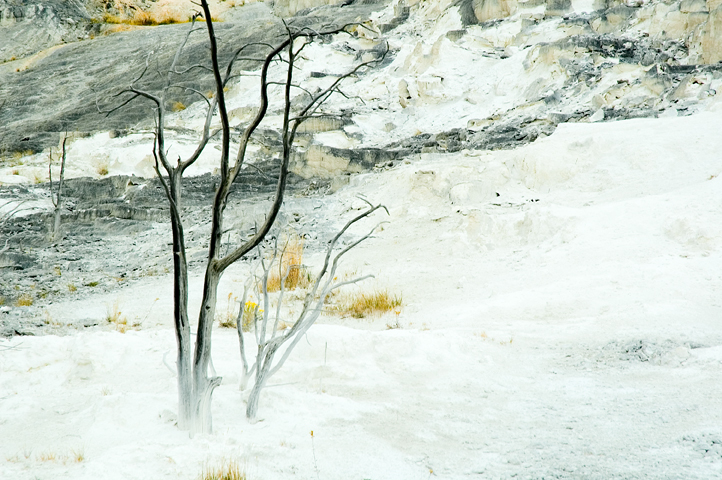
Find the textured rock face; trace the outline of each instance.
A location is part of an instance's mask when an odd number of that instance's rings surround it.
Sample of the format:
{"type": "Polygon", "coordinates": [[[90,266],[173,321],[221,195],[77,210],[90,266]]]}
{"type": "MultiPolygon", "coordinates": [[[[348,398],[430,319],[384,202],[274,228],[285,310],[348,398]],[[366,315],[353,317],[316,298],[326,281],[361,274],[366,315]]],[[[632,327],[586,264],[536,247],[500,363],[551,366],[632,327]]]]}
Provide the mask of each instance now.
{"type": "Polygon", "coordinates": [[[472,7],[476,17],[479,22],[484,22],[508,17],[516,12],[517,8],[517,0],[472,0],[472,7]]]}
{"type": "MultiPolygon", "coordinates": [[[[166,250],[168,213],[166,200],[160,183],[155,179],[146,179],[133,176],[116,176],[98,180],[86,177],[67,180],[64,187],[64,208],[62,216],[62,239],[53,244],[49,241],[50,213],[40,212],[0,223],[0,238],[9,240],[10,250],[0,252],[0,298],[12,305],[20,295],[32,291],[32,296],[50,300],[67,293],[68,283],[80,293],[117,288],[124,281],[165,272],[172,267],[166,250]],[[63,270],[62,276],[47,273],[54,268],[63,270]]],[[[274,190],[278,165],[274,161],[258,164],[258,169],[244,170],[232,188],[231,212],[239,208],[237,199],[242,199],[243,215],[229,215],[232,226],[247,229],[255,222],[262,221],[269,195],[274,190]]],[[[207,174],[185,179],[184,184],[184,215],[191,229],[186,237],[190,262],[193,267],[203,261],[206,250],[207,220],[218,177],[207,174]]],[[[40,203],[48,201],[48,184],[28,188],[20,186],[0,188],[0,205],[10,198],[13,202],[40,203]]],[[[30,319],[40,311],[27,307],[22,314],[28,322],[7,322],[9,317],[0,314],[0,335],[32,334],[45,325],[30,319]]],[[[291,174],[288,190],[290,196],[309,186],[298,177],[291,174]]]]}
{"type": "MultiPolygon", "coordinates": [[[[544,124],[589,117],[600,109],[609,109],[604,118],[624,118],[649,115],[668,108],[671,100],[681,112],[695,96],[690,88],[677,89],[680,84],[692,85],[701,80],[708,86],[701,95],[708,95],[717,76],[715,64],[722,58],[722,2],[715,0],[639,1],[595,0],[457,0],[453,2],[402,2],[395,6],[395,16],[376,21],[378,29],[393,38],[410,29],[409,15],[428,14],[428,19],[449,18],[454,9],[466,29],[455,27],[432,37],[398,39],[413,46],[401,68],[405,75],[393,82],[399,105],[405,109],[448,102],[459,92],[451,91],[439,71],[450,44],[505,61],[513,52],[526,51],[525,73],[538,78],[524,86],[525,114],[506,120],[512,110],[508,106],[495,118],[481,116],[464,122],[476,132],[495,122],[494,131],[526,125],[544,118],[544,124]],[[692,65],[707,65],[705,76],[693,79],[692,65]],[[601,78],[617,77],[614,84],[607,85],[601,78]],[[632,65],[640,65],[643,71],[633,71],[632,65]]],[[[138,70],[143,54],[153,49],[156,60],[166,62],[185,32],[183,24],[140,29],[58,47],[23,61],[0,65],[0,131],[0,153],[39,151],[57,142],[57,134],[70,125],[73,130],[91,132],[126,128],[148,119],[147,109],[130,109],[105,118],[96,114],[95,99],[118,87],[138,70]]],[[[40,49],[79,38],[90,28],[90,19],[103,6],[92,0],[56,1],[0,0],[3,27],[0,31],[0,59],[33,53],[40,49]]],[[[217,25],[226,45],[262,40],[280,29],[279,15],[289,15],[317,4],[283,0],[268,4],[256,4],[229,12],[227,22],[217,25]]],[[[355,20],[383,7],[357,2],[347,7],[324,7],[295,20],[320,24],[329,20],[355,20]]],[[[189,61],[202,61],[204,49],[202,38],[194,37],[188,47],[189,61]]],[[[200,75],[194,81],[199,90],[207,90],[211,78],[200,75]]],[[[471,85],[465,97],[471,102],[484,102],[471,85]]],[[[249,114],[240,110],[230,113],[241,120],[249,114]]],[[[179,99],[185,105],[195,100],[191,94],[179,99]]],[[[418,151],[419,139],[406,141],[418,151]]],[[[396,46],[389,58],[401,52],[396,46]]],[[[461,142],[459,149],[474,145],[461,142]]],[[[448,129],[420,133],[437,134],[448,129]]],[[[532,133],[520,137],[534,139],[532,133]]]]}
{"type": "Polygon", "coordinates": [[[719,9],[722,2],[715,0],[650,1],[640,0],[633,1],[597,0],[590,2],[563,0],[458,0],[455,4],[459,9],[464,23],[468,25],[501,20],[518,14],[533,21],[558,17],[568,18],[578,16],[586,21],[590,30],[597,34],[626,35],[647,34],[652,40],[665,41],[673,40],[685,43],[691,54],[687,63],[692,64],[713,64],[722,60],[722,13],[719,9]]]}
{"type": "MultiPolygon", "coordinates": [[[[103,105],[109,96],[128,85],[129,79],[134,78],[142,67],[148,52],[154,51],[154,59],[162,65],[169,62],[187,31],[187,24],[142,28],[58,47],[46,56],[30,59],[22,63],[12,62],[0,66],[0,153],[27,151],[40,151],[57,143],[58,134],[66,129],[83,132],[95,132],[126,128],[150,119],[151,110],[143,108],[124,109],[108,117],[97,114],[96,99],[103,105]]],[[[259,3],[244,9],[243,15],[233,16],[216,26],[217,35],[222,38],[221,51],[222,60],[231,54],[233,46],[245,43],[264,42],[277,37],[282,31],[282,22],[265,5],[259,3]]],[[[356,7],[351,5],[340,12],[322,12],[306,17],[296,17],[296,24],[316,27],[335,22],[352,22],[359,18],[366,18],[378,5],[367,4],[356,7]]],[[[206,40],[201,35],[193,35],[184,51],[188,64],[207,62],[206,40]]],[[[208,91],[213,82],[209,74],[200,74],[195,77],[189,86],[201,91],[208,91]]],[[[164,80],[157,77],[149,79],[142,87],[153,90],[164,80]]],[[[176,99],[186,105],[198,100],[193,92],[176,99]]]]}
{"type": "Polygon", "coordinates": [[[278,16],[285,17],[296,15],[298,12],[324,5],[335,5],[341,3],[345,3],[341,0],[277,0],[273,2],[273,10],[278,16]]]}
{"type": "MultiPolygon", "coordinates": [[[[216,23],[223,61],[238,44],[267,41],[284,33],[278,13],[301,11],[291,22],[312,28],[331,23],[364,22],[369,36],[327,39],[303,51],[311,60],[298,73],[298,82],[317,88],[352,63],[377,55],[388,44],[389,53],[383,63],[348,80],[329,106],[332,114],[309,121],[300,128],[291,168],[313,194],[335,189],[357,172],[389,168],[418,154],[515,148],[552,134],[560,123],[692,114],[722,86],[722,0],[645,1],[565,0],[479,0],[407,1],[389,5],[358,2],[299,11],[312,5],[301,2],[258,3],[230,10],[223,23],[216,23]]],[[[0,164],[0,184],[43,182],[47,177],[47,155],[27,155],[57,144],[58,134],[71,129],[71,162],[83,163],[91,176],[96,157],[112,165],[125,165],[137,175],[153,176],[150,129],[152,110],[144,105],[125,108],[108,117],[97,114],[96,98],[101,105],[139,73],[150,50],[160,66],[168,63],[189,25],[143,27],[90,40],[57,45],[88,22],[93,8],[81,2],[29,2],[0,0],[4,38],[36,31],[37,40],[21,42],[28,53],[52,45],[40,55],[0,65],[0,154],[20,154],[15,165],[0,164]],[[30,168],[22,163],[30,158],[41,163],[30,168]]],[[[93,277],[101,270],[121,279],[168,266],[168,257],[160,261],[168,235],[161,191],[154,181],[121,176],[100,181],[85,179],[67,183],[68,210],[62,221],[73,229],[60,246],[48,244],[47,187],[0,186],[0,199],[26,200],[47,210],[28,221],[6,223],[0,235],[14,238],[0,259],[3,276],[0,294],[15,299],[15,284],[28,288],[56,264],[79,286],[97,282],[93,277]],[[132,255],[141,247],[126,244],[125,235],[158,241],[141,255],[132,255]],[[101,254],[107,248],[132,260],[130,267],[107,263],[101,254]]],[[[176,98],[189,108],[173,115],[173,128],[168,128],[168,143],[187,145],[194,137],[198,118],[191,93],[176,98]]],[[[212,174],[190,180],[184,195],[194,222],[203,229],[209,213],[202,210],[213,190],[212,174]]],[[[239,84],[232,87],[231,123],[234,129],[249,121],[258,107],[250,98],[255,92],[239,84]]],[[[257,131],[254,160],[271,166],[281,141],[273,120],[257,131]]],[[[494,188],[464,183],[448,194],[454,203],[494,196],[494,188]]],[[[187,65],[208,62],[204,36],[191,36],[182,62],[187,65]]],[[[202,73],[189,80],[188,86],[203,93],[211,89],[211,77],[202,73]]],[[[244,193],[263,195],[272,183],[250,181],[244,193]]],[[[192,261],[202,259],[201,235],[190,240],[192,261]]],[[[56,279],[44,286],[52,295],[63,293],[56,279]]],[[[158,88],[159,79],[148,77],[143,89],[158,88]]],[[[281,110],[271,105],[272,117],[281,110]]]]}
{"type": "Polygon", "coordinates": [[[83,2],[78,0],[63,1],[57,0],[51,0],[42,2],[30,0],[0,0],[0,63],[25,57],[62,43],[78,41],[87,37],[87,32],[90,27],[90,16],[83,2]]]}
{"type": "Polygon", "coordinates": [[[698,53],[698,57],[701,63],[712,64],[722,61],[722,4],[708,13],[704,12],[700,13],[700,17],[706,18],[704,22],[700,22],[700,24],[693,34],[692,49],[698,53]]]}

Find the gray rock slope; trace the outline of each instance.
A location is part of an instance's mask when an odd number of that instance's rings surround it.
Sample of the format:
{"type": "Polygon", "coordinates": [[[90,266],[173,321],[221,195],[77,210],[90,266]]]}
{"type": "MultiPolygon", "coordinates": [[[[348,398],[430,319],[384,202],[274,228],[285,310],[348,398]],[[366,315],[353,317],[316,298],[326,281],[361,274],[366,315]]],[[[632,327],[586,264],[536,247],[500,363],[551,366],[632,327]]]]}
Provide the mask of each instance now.
{"type": "MultiPolygon", "coordinates": [[[[38,151],[57,143],[58,134],[66,129],[82,132],[95,132],[126,128],[149,121],[150,109],[136,108],[123,109],[108,117],[98,114],[96,101],[105,106],[112,105],[110,96],[126,86],[142,69],[149,52],[153,51],[153,62],[168,64],[189,27],[185,24],[141,28],[89,40],[69,43],[36,60],[10,62],[0,66],[0,153],[38,151]]],[[[216,26],[222,61],[239,45],[256,42],[272,42],[283,35],[281,19],[277,17],[263,4],[255,4],[216,26]]],[[[304,15],[298,15],[290,20],[293,24],[318,28],[324,25],[365,20],[369,13],[380,8],[381,4],[370,3],[343,7],[323,7],[304,15]]],[[[192,36],[185,50],[184,64],[208,64],[206,40],[201,34],[192,36]]],[[[211,89],[211,75],[198,74],[187,85],[202,91],[211,89]]],[[[150,78],[140,86],[151,90],[158,85],[158,75],[150,78]]],[[[194,101],[193,94],[179,97],[180,102],[189,104],[194,101]]],[[[52,12],[53,19],[60,18],[51,7],[45,7],[42,12],[52,12]]],[[[55,21],[48,20],[48,28],[39,31],[54,30],[55,21]]],[[[26,27],[21,32],[36,31],[37,27],[26,27]]]]}
{"type": "MultiPolygon", "coordinates": [[[[465,29],[449,31],[445,37],[466,49],[472,47],[481,55],[512,63],[521,52],[526,52],[525,69],[540,76],[528,85],[523,99],[511,109],[444,131],[429,131],[387,144],[384,149],[341,153],[358,157],[363,168],[421,151],[453,151],[465,148],[511,148],[551,133],[560,122],[588,121],[596,113],[606,120],[653,116],[672,108],[684,115],[695,111],[700,101],[716,92],[712,86],[721,76],[722,40],[716,33],[722,26],[722,4],[716,0],[642,1],[598,0],[592,10],[569,0],[457,0],[450,8],[458,8],[465,29]],[[517,31],[504,40],[492,39],[494,31],[517,31]],[[624,73],[636,65],[639,73],[624,73]]],[[[94,27],[90,21],[91,2],[35,2],[15,0],[0,0],[3,24],[0,34],[0,53],[13,51],[15,42],[30,52],[62,43],[33,57],[0,64],[0,157],[19,152],[36,152],[56,143],[61,131],[95,132],[149,125],[149,109],[124,109],[107,118],[97,114],[96,99],[103,105],[140,70],[149,51],[160,64],[168,60],[187,28],[184,24],[141,28],[88,40],[61,43],[82,38],[94,27]]],[[[238,9],[217,26],[223,55],[240,43],[272,39],[281,33],[280,20],[266,4],[255,4],[238,9]]],[[[298,24],[313,25],[364,20],[386,4],[354,1],[335,6],[325,6],[299,12],[291,21],[298,24]]],[[[412,1],[399,3],[396,17],[379,23],[380,32],[403,43],[426,33],[407,25],[423,4],[412,1]]],[[[187,49],[186,63],[206,63],[204,38],[195,35],[187,49]]],[[[198,75],[188,85],[205,91],[211,85],[208,76],[198,75]]],[[[191,94],[179,99],[186,105],[195,100],[191,94]]],[[[414,101],[400,97],[403,106],[414,101]]],[[[144,85],[153,89],[153,80],[144,85]]]]}
{"type": "Polygon", "coordinates": [[[92,28],[90,15],[84,2],[79,0],[71,0],[67,1],[57,0],[36,1],[28,0],[0,0],[0,63],[23,58],[59,44],[73,42],[88,38],[88,31],[92,28]]]}
{"type": "MultiPolygon", "coordinates": [[[[426,131],[372,148],[347,149],[315,144],[300,155],[347,159],[350,171],[388,167],[412,153],[511,148],[552,133],[559,123],[657,116],[671,109],[675,115],[692,113],[721,86],[722,44],[715,32],[722,19],[720,2],[695,0],[673,1],[598,2],[592,10],[579,11],[571,1],[459,0],[449,8],[458,8],[463,28],[447,31],[440,40],[494,60],[498,66],[516,65],[530,80],[516,104],[502,111],[441,131],[426,131]]],[[[30,53],[53,45],[41,55],[0,64],[0,157],[16,152],[39,151],[56,144],[60,131],[92,132],[148,128],[151,124],[148,108],[125,108],[108,117],[97,114],[96,100],[107,107],[111,95],[126,86],[142,67],[150,50],[158,62],[167,62],[187,30],[187,24],[142,28],[89,40],[75,41],[92,27],[86,5],[79,2],[32,2],[0,0],[3,28],[0,33],[0,48],[16,49],[2,38],[26,38],[35,28],[40,38],[23,42],[30,53]]],[[[68,182],[65,237],[53,244],[47,237],[48,215],[40,213],[5,222],[0,229],[0,250],[7,244],[0,256],[0,296],[10,305],[26,294],[34,299],[35,306],[3,310],[0,320],[5,335],[43,331],[44,325],[21,324],[18,319],[39,317],[39,305],[67,294],[71,284],[80,295],[92,288],[114,289],[139,276],[161,273],[170,266],[167,245],[169,238],[164,202],[158,185],[153,180],[119,177],[104,180],[78,179],[68,182]]],[[[239,44],[267,40],[282,35],[280,19],[263,3],[240,9],[217,26],[223,57],[239,44]]],[[[369,101],[363,107],[368,112],[390,111],[389,101],[397,102],[394,108],[422,108],[433,93],[411,88],[414,77],[436,59],[420,50],[419,56],[409,55],[403,79],[386,71],[384,81],[398,83],[398,98],[369,101]]],[[[215,179],[210,175],[190,180],[185,195],[188,219],[197,227],[188,240],[191,262],[202,262],[209,203],[215,179]]],[[[300,12],[290,21],[308,26],[365,20],[386,6],[382,3],[353,2],[344,6],[325,6],[300,12]]],[[[399,4],[393,17],[387,15],[377,22],[378,29],[398,45],[417,41],[426,31],[423,21],[414,21],[425,4],[399,4]]],[[[242,178],[246,209],[261,215],[273,180],[271,154],[260,166],[267,169],[266,176],[242,178]]],[[[48,185],[20,186],[0,186],[0,198],[31,204],[48,204],[48,185]]],[[[327,190],[334,178],[295,180],[294,191],[312,196],[327,190]]],[[[184,64],[206,63],[204,38],[197,34],[187,46],[184,64]]],[[[305,222],[317,232],[322,218],[299,199],[299,211],[288,214],[291,221],[305,222]]],[[[202,91],[210,89],[210,77],[199,74],[188,85],[202,91]]],[[[273,148],[275,132],[268,131],[263,142],[273,148]]],[[[255,216],[243,217],[251,223],[235,226],[237,231],[247,231],[255,216]]],[[[143,86],[152,89],[158,85],[152,76],[143,86]]],[[[481,95],[470,84],[467,98],[481,95]]],[[[304,158],[293,159],[302,175],[304,158]]],[[[342,123],[353,123],[353,111],[342,123]]],[[[181,100],[190,104],[192,95],[181,100]]],[[[390,62],[399,51],[391,51],[390,62]]]]}

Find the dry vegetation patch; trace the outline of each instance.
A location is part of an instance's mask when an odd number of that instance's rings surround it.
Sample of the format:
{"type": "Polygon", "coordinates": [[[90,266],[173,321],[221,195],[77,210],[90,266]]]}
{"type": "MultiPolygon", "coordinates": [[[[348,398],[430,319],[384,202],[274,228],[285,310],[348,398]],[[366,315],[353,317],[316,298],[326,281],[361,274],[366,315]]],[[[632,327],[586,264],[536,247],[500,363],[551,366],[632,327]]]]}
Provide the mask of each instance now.
{"type": "Polygon", "coordinates": [[[401,295],[393,294],[385,289],[381,289],[368,292],[347,293],[339,296],[337,304],[331,310],[343,316],[350,316],[356,318],[364,318],[370,316],[379,316],[386,313],[393,312],[399,313],[403,302],[401,295]]]}
{"type": "Polygon", "coordinates": [[[25,461],[30,461],[46,463],[61,463],[65,465],[75,463],[80,463],[85,461],[85,455],[83,447],[63,451],[49,450],[43,451],[33,454],[32,451],[26,451],[22,453],[22,458],[20,454],[5,458],[9,462],[17,463],[25,461]]]}
{"type": "Polygon", "coordinates": [[[278,267],[274,267],[269,276],[267,284],[267,288],[268,292],[276,292],[280,290],[283,281],[284,290],[294,290],[298,288],[306,288],[310,285],[312,280],[310,272],[303,265],[304,243],[302,237],[295,233],[291,233],[286,236],[285,242],[278,267]]]}
{"type": "Polygon", "coordinates": [[[227,307],[225,312],[216,312],[216,320],[218,320],[220,328],[236,328],[236,321],[237,315],[235,311],[235,304],[237,301],[237,297],[233,297],[233,293],[229,293],[227,307]]]}
{"type": "MultiPolygon", "coordinates": [[[[137,0],[115,0],[111,2],[104,2],[105,12],[100,19],[96,20],[109,25],[132,26],[153,26],[185,23],[190,22],[196,9],[188,1],[166,0],[156,1],[149,5],[137,0]]],[[[212,7],[212,21],[217,22],[222,21],[216,16],[231,7],[243,5],[243,2],[227,2],[223,0],[219,2],[210,2],[212,7]]]]}
{"type": "Polygon", "coordinates": [[[242,323],[242,330],[245,332],[249,332],[257,316],[263,314],[263,309],[259,308],[258,304],[250,300],[245,303],[243,308],[242,323]]]}
{"type": "Polygon", "coordinates": [[[117,300],[112,306],[108,306],[106,320],[108,323],[114,325],[116,330],[121,333],[126,333],[130,329],[140,329],[141,325],[139,321],[130,323],[125,315],[123,315],[119,308],[117,300]]]}
{"type": "Polygon", "coordinates": [[[245,471],[238,462],[231,460],[215,466],[205,466],[199,480],[246,480],[247,478],[245,471]]]}
{"type": "Polygon", "coordinates": [[[34,301],[32,296],[28,293],[24,293],[17,298],[16,302],[16,306],[20,307],[21,306],[32,306],[34,301]]]}
{"type": "Polygon", "coordinates": [[[169,12],[153,13],[141,10],[134,10],[133,13],[126,15],[113,15],[106,12],[103,16],[103,22],[110,24],[121,24],[141,26],[154,26],[168,24],[186,23],[191,19],[187,16],[183,16],[173,12],[169,12]]]}

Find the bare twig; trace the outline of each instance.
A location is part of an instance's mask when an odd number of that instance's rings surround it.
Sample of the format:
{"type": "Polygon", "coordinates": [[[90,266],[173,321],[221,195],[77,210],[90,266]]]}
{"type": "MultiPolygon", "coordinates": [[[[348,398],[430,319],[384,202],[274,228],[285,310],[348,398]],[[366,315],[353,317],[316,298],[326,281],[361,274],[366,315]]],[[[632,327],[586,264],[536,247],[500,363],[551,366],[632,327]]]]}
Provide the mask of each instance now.
{"type": "MultiPolygon", "coordinates": [[[[369,275],[345,281],[337,281],[336,273],[340,259],[349,251],[370,237],[378,226],[334,255],[338,241],[348,230],[353,225],[380,209],[387,210],[383,205],[373,205],[369,204],[369,208],[348,222],[329,243],[323,267],[317,276],[310,291],[306,295],[302,310],[291,327],[282,333],[278,333],[278,326],[281,316],[281,305],[283,300],[284,284],[289,272],[278,271],[281,281],[278,297],[273,328],[268,339],[266,339],[266,330],[270,314],[267,307],[270,303],[268,297],[268,276],[278,252],[277,243],[274,247],[270,263],[266,264],[262,254],[260,263],[263,271],[261,279],[261,290],[264,297],[264,310],[261,331],[256,333],[257,352],[254,373],[254,386],[249,396],[246,414],[249,419],[255,418],[260,393],[268,379],[280,369],[298,342],[319,317],[330,294],[334,290],[346,285],[357,283],[373,276],[369,275]],[[278,360],[274,359],[277,352],[285,344],[285,349],[278,360]]],[[[242,388],[243,390],[250,374],[245,359],[244,346],[240,347],[244,358],[244,374],[242,388]]],[[[282,269],[283,256],[287,247],[283,247],[278,260],[278,268],[282,269]]]]}

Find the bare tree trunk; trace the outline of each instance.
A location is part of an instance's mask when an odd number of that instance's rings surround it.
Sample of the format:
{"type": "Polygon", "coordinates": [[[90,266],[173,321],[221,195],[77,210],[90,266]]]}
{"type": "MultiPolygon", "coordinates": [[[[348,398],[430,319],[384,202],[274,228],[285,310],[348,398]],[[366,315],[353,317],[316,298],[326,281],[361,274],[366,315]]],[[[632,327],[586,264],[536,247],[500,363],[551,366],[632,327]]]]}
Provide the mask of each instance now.
{"type": "Polygon", "coordinates": [[[180,175],[176,174],[169,178],[170,195],[176,208],[171,208],[171,221],[173,237],[174,291],[174,321],[178,354],[177,359],[179,407],[178,412],[178,426],[182,429],[190,429],[192,422],[192,403],[193,396],[191,358],[190,323],[188,317],[188,272],[182,220],[179,209],[181,202],[182,181],[180,175]]]}
{"type": "Polygon", "coordinates": [[[217,298],[217,290],[220,279],[220,273],[214,270],[214,262],[210,261],[205,274],[203,297],[199,317],[193,371],[194,403],[193,407],[194,423],[191,429],[192,433],[212,433],[211,399],[213,391],[221,382],[221,377],[208,377],[208,369],[211,358],[211,336],[217,298]]]}
{"type": "Polygon", "coordinates": [[[60,232],[61,220],[61,207],[55,207],[54,210],[54,215],[53,230],[52,239],[55,240],[58,238],[59,230],[60,232]]]}
{"type": "Polygon", "coordinates": [[[156,173],[169,201],[173,238],[174,288],[174,315],[176,339],[178,349],[179,427],[195,433],[212,433],[211,400],[213,390],[221,383],[221,378],[208,373],[211,362],[211,337],[216,305],[218,285],[224,270],[260,244],[275,222],[283,200],[291,152],[297,127],[304,121],[315,116],[327,116],[317,112],[320,106],[334,93],[344,94],[339,89],[339,82],[380,59],[363,63],[340,77],[325,89],[313,95],[301,87],[310,99],[295,118],[291,117],[291,88],[301,88],[293,84],[294,60],[309,41],[345,31],[345,26],[322,32],[302,27],[289,27],[285,22],[287,38],[275,47],[265,44],[247,44],[236,49],[223,74],[218,59],[218,48],[207,0],[201,0],[202,15],[198,13],[193,16],[188,34],[178,49],[169,69],[164,73],[152,68],[149,54],[145,67],[127,88],[116,95],[132,95],[119,105],[104,113],[109,114],[138,98],[153,102],[156,113],[155,141],[153,147],[156,173]],[[263,223],[249,240],[233,248],[225,256],[221,256],[223,216],[232,184],[239,174],[245,161],[246,149],[254,132],[265,117],[269,103],[268,95],[270,86],[277,83],[268,81],[269,68],[281,65],[286,69],[286,79],[284,83],[283,147],[279,177],[274,198],[263,223]],[[193,361],[191,363],[190,325],[188,319],[188,270],[181,213],[182,176],[185,170],[197,161],[212,136],[210,132],[212,121],[217,112],[221,122],[220,182],[214,197],[210,240],[193,361]],[[180,88],[198,94],[208,106],[202,137],[194,153],[185,160],[179,159],[174,166],[167,157],[164,135],[166,95],[169,91],[180,88]],[[233,74],[234,62],[240,59],[261,64],[260,105],[255,117],[240,136],[236,158],[234,164],[229,163],[231,131],[223,91],[233,74]],[[201,16],[205,19],[212,65],[210,69],[215,81],[215,93],[212,99],[183,83],[174,83],[174,78],[197,68],[208,69],[205,65],[194,65],[179,71],[177,65],[184,47],[191,34],[196,31],[195,20],[201,16]],[[154,70],[160,75],[167,75],[165,86],[158,94],[142,90],[134,85],[154,70]],[[265,57],[241,57],[246,47],[271,48],[265,57]],[[304,39],[294,50],[295,40],[304,39]]]}
{"type": "Polygon", "coordinates": [[[52,169],[52,163],[53,159],[52,154],[52,148],[50,149],[49,160],[49,179],[51,194],[51,200],[54,206],[54,215],[52,231],[50,234],[51,240],[56,240],[58,236],[61,224],[62,202],[62,190],[64,178],[64,173],[66,162],[66,152],[67,132],[62,141],[61,164],[60,174],[57,191],[53,188],[52,169]]]}
{"type": "Polygon", "coordinates": [[[261,391],[270,377],[269,373],[276,351],[280,344],[279,344],[265,351],[259,350],[256,363],[256,376],[254,385],[249,395],[246,411],[246,416],[248,419],[255,420],[257,413],[259,400],[261,391]]]}
{"type": "MultiPolygon", "coordinates": [[[[383,205],[372,206],[369,202],[369,208],[348,222],[329,243],[324,263],[304,301],[302,310],[291,327],[281,334],[277,329],[280,319],[281,305],[283,301],[284,283],[287,276],[281,276],[281,286],[277,299],[278,304],[272,328],[269,334],[270,338],[266,339],[266,333],[270,318],[268,283],[269,273],[279,253],[275,250],[267,267],[261,253],[261,265],[264,271],[260,280],[264,303],[263,321],[260,326],[256,323],[257,354],[255,363],[251,370],[255,370],[255,382],[247,400],[246,415],[249,420],[254,421],[257,415],[260,394],[268,379],[280,369],[298,342],[315,322],[321,314],[323,307],[332,291],[342,286],[358,282],[371,276],[367,276],[345,281],[338,281],[336,274],[340,259],[349,251],[370,237],[379,225],[364,236],[349,245],[333,256],[334,251],[340,239],[352,225],[367,217],[377,210],[382,209],[388,213],[383,205]],[[274,363],[274,357],[282,345],[286,346],[279,359],[274,363]]],[[[247,371],[244,345],[241,342],[241,354],[245,372],[247,371]]],[[[282,253],[278,263],[282,263],[282,253]]]]}

